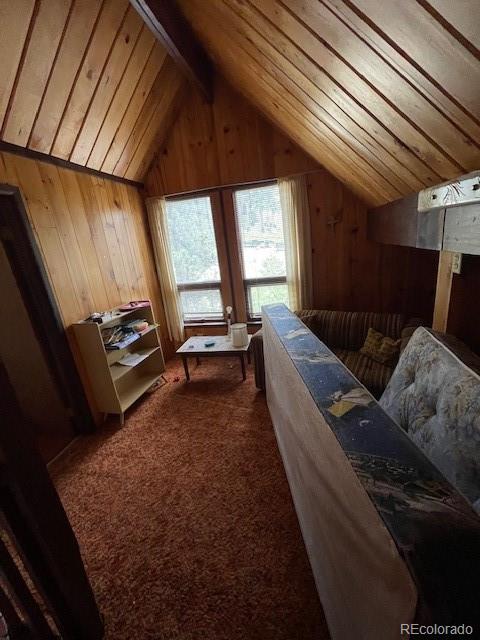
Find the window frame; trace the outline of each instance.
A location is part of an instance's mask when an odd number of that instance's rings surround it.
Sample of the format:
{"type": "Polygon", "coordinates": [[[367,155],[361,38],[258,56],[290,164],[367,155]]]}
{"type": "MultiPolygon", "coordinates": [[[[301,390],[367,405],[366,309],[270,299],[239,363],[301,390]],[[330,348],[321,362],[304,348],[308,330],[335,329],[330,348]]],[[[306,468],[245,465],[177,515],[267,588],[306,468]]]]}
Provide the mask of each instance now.
{"type": "Polygon", "coordinates": [[[244,278],[245,269],[241,244],[241,235],[238,223],[238,220],[235,209],[235,192],[245,190],[251,190],[256,188],[260,188],[272,185],[278,185],[278,179],[272,179],[270,180],[233,186],[229,189],[236,231],[236,242],[238,249],[238,256],[244,297],[245,317],[245,322],[258,322],[261,318],[261,313],[253,313],[250,307],[250,296],[249,291],[251,287],[273,284],[287,284],[287,276],[277,276],[258,278],[244,278]]]}
{"type": "MultiPolygon", "coordinates": [[[[232,321],[259,324],[262,315],[253,313],[249,308],[249,288],[256,285],[281,284],[287,284],[287,276],[270,277],[251,279],[244,278],[244,269],[240,235],[235,208],[234,192],[238,191],[263,187],[279,183],[277,178],[252,182],[239,183],[221,187],[203,189],[186,193],[174,194],[165,197],[167,201],[184,200],[210,196],[212,216],[220,271],[220,282],[212,281],[201,283],[181,283],[177,285],[179,291],[189,291],[211,289],[216,289],[220,291],[223,308],[230,305],[233,309],[232,321]]],[[[223,314],[216,317],[209,317],[184,320],[185,326],[203,326],[225,324],[225,318],[223,314]]]]}
{"type": "Polygon", "coordinates": [[[166,197],[167,202],[175,201],[190,200],[206,197],[210,198],[210,203],[216,248],[220,274],[220,280],[189,283],[177,283],[177,289],[179,292],[210,290],[219,290],[222,306],[222,313],[213,316],[194,318],[186,318],[182,308],[183,321],[185,326],[225,322],[225,317],[224,310],[226,306],[233,306],[227,251],[225,239],[224,218],[221,204],[220,195],[216,189],[211,191],[202,191],[166,197]]]}
{"type": "Polygon", "coordinates": [[[286,276],[278,276],[258,278],[248,278],[243,280],[245,293],[247,321],[258,321],[261,317],[261,313],[254,313],[252,310],[250,305],[251,301],[250,293],[249,292],[252,287],[259,286],[277,285],[282,284],[287,284],[287,277],[286,276]]]}
{"type": "MultiPolygon", "coordinates": [[[[223,309],[223,299],[221,287],[221,281],[204,281],[206,282],[190,283],[183,283],[177,284],[178,293],[194,291],[219,291],[223,309]]],[[[224,321],[224,314],[212,315],[195,318],[189,317],[187,318],[185,313],[182,308],[183,321],[186,326],[193,324],[201,324],[216,323],[220,321],[224,321]]]]}

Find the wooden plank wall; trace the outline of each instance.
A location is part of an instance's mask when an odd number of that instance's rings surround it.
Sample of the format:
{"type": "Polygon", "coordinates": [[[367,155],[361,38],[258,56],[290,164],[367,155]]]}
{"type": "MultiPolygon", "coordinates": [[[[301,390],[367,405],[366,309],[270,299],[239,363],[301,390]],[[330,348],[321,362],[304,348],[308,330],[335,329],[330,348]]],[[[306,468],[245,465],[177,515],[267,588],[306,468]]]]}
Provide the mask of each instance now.
{"type": "Polygon", "coordinates": [[[324,169],[308,175],[308,184],[310,208],[313,257],[313,278],[315,308],[346,310],[366,310],[386,312],[401,312],[411,317],[420,317],[429,324],[432,320],[439,252],[408,247],[378,244],[367,239],[367,206],[336,178],[324,169]]]}
{"type": "Polygon", "coordinates": [[[477,0],[228,0],[178,0],[181,8],[220,72],[248,99],[308,153],[371,205],[383,204],[478,168],[480,163],[480,104],[478,93],[480,82],[480,26],[477,0]]]}
{"type": "Polygon", "coordinates": [[[480,354],[480,327],[479,323],[480,311],[480,298],[478,294],[480,290],[480,257],[475,255],[462,255],[462,262],[461,275],[454,274],[453,277],[447,326],[447,331],[461,339],[476,353],[480,354]]]}
{"type": "Polygon", "coordinates": [[[208,104],[197,91],[191,91],[165,143],[161,146],[155,162],[144,180],[149,195],[170,194],[229,184],[270,179],[279,176],[305,172],[318,169],[318,163],[308,156],[296,145],[278,130],[270,125],[256,109],[229,86],[221,77],[217,76],[215,82],[213,104],[208,104]]]}
{"type": "Polygon", "coordinates": [[[127,0],[1,0],[0,5],[0,140],[51,155],[84,166],[134,180],[142,180],[158,144],[164,139],[184,95],[185,80],[171,59],[127,0]]]}
{"type": "Polygon", "coordinates": [[[311,208],[315,307],[320,308],[355,310],[401,311],[411,315],[418,315],[431,322],[435,289],[438,252],[376,244],[367,240],[366,214],[367,206],[335,177],[304,153],[223,80],[217,76],[214,103],[208,104],[196,93],[191,94],[168,138],[146,178],[147,195],[164,195],[223,185],[266,179],[308,172],[309,198],[311,208]]]}
{"type": "MultiPolygon", "coordinates": [[[[135,187],[10,154],[0,152],[0,182],[20,187],[26,208],[58,305],[65,327],[86,317],[94,311],[101,311],[135,299],[151,298],[163,331],[165,327],[164,314],[146,224],[146,216],[142,199],[135,187]]],[[[161,340],[168,347],[168,340],[164,332],[161,340]]]]}

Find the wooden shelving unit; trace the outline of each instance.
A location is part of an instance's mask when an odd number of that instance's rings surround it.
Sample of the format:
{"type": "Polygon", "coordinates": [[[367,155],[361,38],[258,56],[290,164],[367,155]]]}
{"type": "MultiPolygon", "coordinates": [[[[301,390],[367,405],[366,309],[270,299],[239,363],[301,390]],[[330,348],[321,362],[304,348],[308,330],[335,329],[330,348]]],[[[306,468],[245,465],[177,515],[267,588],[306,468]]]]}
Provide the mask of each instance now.
{"type": "Polygon", "coordinates": [[[160,378],[165,370],[165,365],[156,323],[151,306],[122,312],[117,307],[107,312],[109,319],[101,324],[91,321],[84,321],[73,324],[73,329],[88,375],[98,409],[105,414],[118,414],[123,426],[125,411],[160,378]],[[102,336],[103,330],[129,323],[135,320],[146,320],[150,326],[133,341],[123,348],[109,350],[105,348],[102,336]],[[142,360],[132,367],[118,363],[126,354],[134,354],[142,356],[142,360]]]}

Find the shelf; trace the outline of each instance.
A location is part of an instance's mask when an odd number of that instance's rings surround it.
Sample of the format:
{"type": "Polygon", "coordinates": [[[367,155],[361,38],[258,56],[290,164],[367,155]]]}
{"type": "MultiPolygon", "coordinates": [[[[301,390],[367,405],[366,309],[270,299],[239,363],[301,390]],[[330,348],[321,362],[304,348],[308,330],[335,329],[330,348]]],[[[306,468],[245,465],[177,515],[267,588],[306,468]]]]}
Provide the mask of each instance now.
{"type": "Polygon", "coordinates": [[[144,356],[144,358],[134,366],[128,366],[117,363],[110,365],[110,370],[114,383],[120,379],[138,366],[142,364],[148,357],[160,349],[158,346],[150,348],[143,349],[129,353],[138,354],[144,356]]]}
{"type": "Polygon", "coordinates": [[[118,315],[101,325],[91,321],[81,321],[73,325],[75,336],[89,379],[89,388],[93,391],[96,409],[106,414],[120,414],[122,422],[124,412],[156,381],[160,378],[165,369],[165,365],[157,329],[158,325],[151,306],[138,308],[127,312],[118,313],[118,308],[110,311],[118,315]],[[119,349],[105,349],[102,338],[102,330],[117,325],[130,323],[133,319],[137,321],[144,320],[149,324],[142,334],[132,334],[132,341],[119,349]],[[120,365],[118,361],[128,354],[139,354],[143,359],[133,366],[120,365]]]}
{"type": "Polygon", "coordinates": [[[139,338],[141,338],[146,335],[148,334],[159,326],[158,324],[151,324],[153,325],[149,325],[149,326],[146,330],[139,334],[139,338]]]}
{"type": "Polygon", "coordinates": [[[160,379],[162,373],[148,373],[136,377],[134,385],[131,389],[127,389],[119,394],[121,409],[123,412],[130,407],[139,397],[145,393],[151,385],[160,379]]]}
{"type": "Polygon", "coordinates": [[[104,346],[106,353],[117,353],[126,349],[136,342],[140,339],[147,335],[152,331],[158,327],[158,324],[152,324],[145,330],[141,333],[138,334],[136,338],[123,347],[119,349],[107,349],[105,344],[104,346]]]}
{"type": "Polygon", "coordinates": [[[151,305],[146,307],[138,307],[131,309],[127,311],[120,311],[118,308],[116,309],[109,310],[108,313],[114,313],[119,315],[114,315],[111,319],[100,324],[99,325],[100,328],[109,328],[121,324],[121,321],[131,315],[138,312],[142,315],[142,312],[151,312],[151,305]]]}

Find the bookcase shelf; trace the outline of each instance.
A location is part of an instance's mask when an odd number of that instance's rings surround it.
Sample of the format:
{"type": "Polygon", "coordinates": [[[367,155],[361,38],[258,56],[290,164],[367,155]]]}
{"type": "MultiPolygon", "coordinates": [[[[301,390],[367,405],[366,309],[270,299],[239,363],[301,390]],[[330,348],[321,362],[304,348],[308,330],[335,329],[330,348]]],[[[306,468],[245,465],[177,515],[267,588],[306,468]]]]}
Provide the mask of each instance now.
{"type": "Polygon", "coordinates": [[[110,367],[112,377],[115,382],[125,375],[135,370],[135,368],[142,364],[144,360],[157,351],[161,347],[148,347],[150,348],[140,349],[136,350],[134,353],[139,355],[144,358],[137,364],[130,366],[123,365],[119,363],[113,363],[110,367]]]}
{"type": "Polygon", "coordinates": [[[73,331],[83,360],[98,409],[105,414],[118,414],[123,426],[125,411],[159,379],[165,370],[165,365],[155,320],[151,306],[121,312],[118,308],[106,312],[107,321],[101,324],[91,321],[84,321],[73,324],[73,331]],[[150,325],[125,347],[118,349],[106,349],[102,337],[102,331],[120,325],[126,325],[136,320],[145,320],[150,325]],[[120,360],[130,354],[138,355],[143,358],[132,366],[121,364],[120,360]]]}

